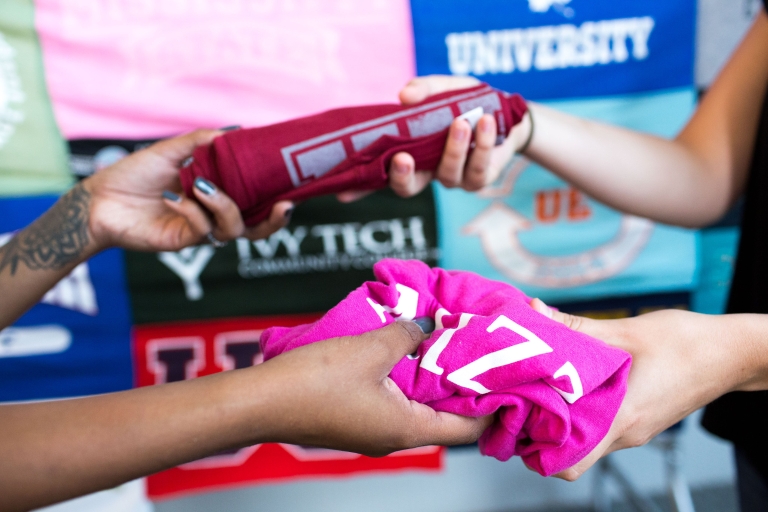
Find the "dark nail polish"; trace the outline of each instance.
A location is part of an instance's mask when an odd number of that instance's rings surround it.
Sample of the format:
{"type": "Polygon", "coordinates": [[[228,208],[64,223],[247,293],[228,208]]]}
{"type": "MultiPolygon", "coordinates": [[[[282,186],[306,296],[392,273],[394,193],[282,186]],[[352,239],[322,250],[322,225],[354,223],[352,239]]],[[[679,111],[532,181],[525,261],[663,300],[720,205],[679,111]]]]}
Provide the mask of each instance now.
{"type": "Polygon", "coordinates": [[[171,201],[175,202],[180,203],[182,199],[181,196],[170,191],[166,190],[162,192],[162,197],[171,201]]]}
{"type": "Polygon", "coordinates": [[[194,182],[194,186],[203,193],[207,195],[211,195],[217,191],[216,187],[212,183],[205,179],[200,177],[197,177],[194,182]]]}
{"type": "Polygon", "coordinates": [[[182,161],[181,166],[183,168],[185,168],[192,164],[194,162],[194,158],[191,156],[182,161]]]}
{"type": "Polygon", "coordinates": [[[421,317],[413,319],[413,322],[421,329],[423,333],[427,334],[432,333],[435,329],[436,325],[434,320],[430,317],[421,317]]]}
{"type": "Polygon", "coordinates": [[[228,132],[229,131],[233,131],[237,130],[241,128],[241,125],[230,125],[232,126],[227,126],[219,129],[222,131],[228,132]]]}
{"type": "Polygon", "coordinates": [[[293,206],[292,208],[287,209],[284,214],[285,219],[290,220],[293,214],[294,210],[293,206]]]}

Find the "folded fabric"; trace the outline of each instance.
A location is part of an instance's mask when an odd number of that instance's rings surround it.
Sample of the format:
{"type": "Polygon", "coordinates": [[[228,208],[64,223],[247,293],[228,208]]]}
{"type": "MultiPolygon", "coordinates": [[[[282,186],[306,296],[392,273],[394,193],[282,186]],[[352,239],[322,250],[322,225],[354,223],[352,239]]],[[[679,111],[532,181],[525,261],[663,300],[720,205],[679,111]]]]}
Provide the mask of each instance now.
{"type": "Polygon", "coordinates": [[[409,152],[415,159],[417,169],[431,170],[437,167],[444,147],[449,126],[455,117],[482,107],[483,112],[495,115],[501,142],[513,126],[518,124],[527,110],[526,102],[518,95],[511,95],[484,84],[472,88],[435,95],[416,105],[404,106],[391,104],[344,108],[268,126],[228,132],[209,145],[197,148],[187,166],[181,169],[181,182],[187,195],[191,198],[195,177],[203,177],[225,191],[237,204],[247,225],[253,225],[268,217],[272,207],[279,200],[301,201],[316,196],[351,190],[366,190],[384,188],[387,184],[387,169],[392,156],[399,151],[409,152]]]}
{"type": "Polygon", "coordinates": [[[390,376],[408,398],[427,404],[436,410],[477,417],[498,412],[496,420],[479,439],[480,452],[504,461],[517,454],[541,475],[548,476],[572,466],[586,456],[606,435],[625,395],[631,359],[629,354],[582,333],[576,332],[533,310],[526,295],[508,284],[492,281],[472,273],[431,268],[419,261],[383,260],[374,266],[377,282],[366,282],[315,323],[292,328],[274,327],[262,333],[261,344],[266,359],[307,344],[335,337],[361,334],[400,319],[433,318],[437,328],[414,354],[404,358],[394,367],[390,376]]]}

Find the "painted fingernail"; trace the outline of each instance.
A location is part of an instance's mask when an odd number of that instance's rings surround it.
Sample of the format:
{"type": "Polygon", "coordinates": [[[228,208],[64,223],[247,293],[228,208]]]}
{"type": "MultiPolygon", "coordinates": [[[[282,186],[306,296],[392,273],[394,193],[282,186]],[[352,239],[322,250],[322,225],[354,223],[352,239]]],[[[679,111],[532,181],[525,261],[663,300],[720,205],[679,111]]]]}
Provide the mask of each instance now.
{"type": "Polygon", "coordinates": [[[182,200],[181,196],[170,191],[166,190],[162,192],[162,197],[165,199],[178,203],[180,203],[182,200]]]}
{"type": "Polygon", "coordinates": [[[284,214],[284,218],[287,220],[290,220],[293,214],[294,210],[293,206],[292,208],[287,209],[284,214]]]}
{"type": "Polygon", "coordinates": [[[418,317],[412,321],[421,329],[423,333],[427,334],[432,333],[435,329],[435,321],[430,317],[418,317]]]}
{"type": "Polygon", "coordinates": [[[191,156],[182,161],[182,165],[181,163],[182,168],[185,168],[192,164],[194,162],[194,158],[191,156]]]}
{"type": "Polygon", "coordinates": [[[233,131],[237,130],[241,128],[241,125],[230,125],[219,129],[222,131],[228,132],[229,131],[233,131]]]}
{"type": "Polygon", "coordinates": [[[203,193],[207,195],[211,195],[215,193],[217,189],[212,183],[205,179],[200,177],[197,177],[194,182],[194,186],[203,193]]]}

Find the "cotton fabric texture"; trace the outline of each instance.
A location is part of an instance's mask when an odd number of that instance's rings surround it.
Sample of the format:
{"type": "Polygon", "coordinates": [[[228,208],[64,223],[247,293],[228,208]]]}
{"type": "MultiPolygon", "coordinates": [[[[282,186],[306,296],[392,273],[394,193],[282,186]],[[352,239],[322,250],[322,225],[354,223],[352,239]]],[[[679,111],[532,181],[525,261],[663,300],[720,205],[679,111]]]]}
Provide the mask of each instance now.
{"type": "Polygon", "coordinates": [[[480,107],[496,119],[500,142],[520,120],[527,110],[526,102],[518,95],[511,95],[484,84],[475,87],[433,96],[421,103],[409,106],[389,104],[342,108],[269,126],[233,131],[220,136],[211,144],[196,149],[190,164],[180,170],[181,183],[187,195],[192,198],[195,177],[203,177],[225,191],[237,204],[247,225],[253,225],[267,218],[274,204],[280,200],[302,201],[312,197],[350,190],[369,190],[387,187],[387,169],[393,154],[405,150],[414,157],[417,169],[436,169],[445,144],[449,126],[455,117],[480,107]]]}
{"type": "Polygon", "coordinates": [[[376,263],[374,271],[377,281],[363,284],[317,322],[292,328],[275,327],[263,332],[261,339],[265,359],[314,342],[340,336],[358,335],[401,319],[428,317],[435,319],[436,329],[415,353],[398,362],[390,376],[408,398],[427,404],[436,410],[477,417],[498,412],[496,420],[479,439],[480,452],[503,461],[517,455],[540,474],[549,476],[572,466],[586,456],[606,435],[625,395],[631,358],[629,354],[584,334],[572,330],[533,310],[526,295],[511,285],[486,279],[473,273],[432,268],[421,262],[389,259],[376,263]]]}

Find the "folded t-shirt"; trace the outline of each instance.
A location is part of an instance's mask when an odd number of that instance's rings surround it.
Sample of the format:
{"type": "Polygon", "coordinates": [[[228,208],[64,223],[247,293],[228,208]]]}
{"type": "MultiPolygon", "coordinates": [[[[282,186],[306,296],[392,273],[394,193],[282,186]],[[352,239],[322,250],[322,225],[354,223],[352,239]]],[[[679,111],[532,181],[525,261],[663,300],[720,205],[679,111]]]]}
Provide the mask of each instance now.
{"type": "Polygon", "coordinates": [[[292,328],[275,327],[263,332],[261,342],[265,360],[309,343],[335,337],[362,334],[400,319],[411,320],[426,316],[434,320],[436,329],[414,354],[397,363],[390,376],[408,398],[427,404],[436,410],[477,417],[499,412],[495,421],[479,439],[481,453],[505,461],[516,454],[540,474],[547,476],[569,468],[586,456],[606,435],[625,395],[631,358],[629,354],[582,333],[574,331],[532,309],[527,296],[509,284],[493,281],[472,273],[431,268],[421,261],[390,260],[378,262],[373,270],[378,281],[365,283],[315,323],[292,328]]]}
{"type": "Polygon", "coordinates": [[[231,131],[219,137],[211,144],[197,148],[188,164],[180,172],[181,183],[187,195],[193,197],[194,178],[203,177],[225,191],[237,204],[247,225],[253,225],[268,217],[273,205],[280,200],[301,201],[312,197],[352,190],[366,190],[384,188],[387,184],[387,169],[392,156],[404,150],[414,157],[417,169],[433,170],[437,167],[445,144],[449,126],[455,117],[481,107],[484,113],[492,114],[496,118],[500,142],[521,119],[527,110],[526,102],[518,95],[511,95],[484,84],[472,88],[435,95],[418,104],[407,106],[389,104],[342,108],[269,126],[231,131]]]}

